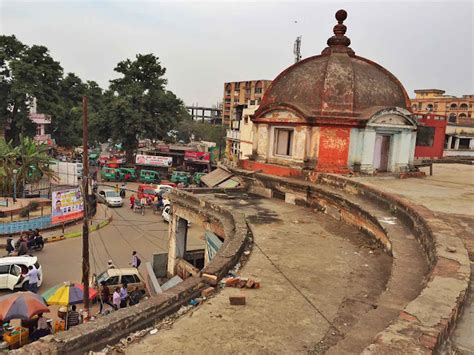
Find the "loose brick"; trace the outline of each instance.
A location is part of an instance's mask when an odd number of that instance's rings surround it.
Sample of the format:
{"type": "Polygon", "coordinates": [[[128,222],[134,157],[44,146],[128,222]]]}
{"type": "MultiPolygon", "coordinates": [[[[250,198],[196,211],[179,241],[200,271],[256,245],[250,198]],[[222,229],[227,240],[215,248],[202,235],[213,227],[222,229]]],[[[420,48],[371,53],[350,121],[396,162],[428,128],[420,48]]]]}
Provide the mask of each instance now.
{"type": "Polygon", "coordinates": [[[208,297],[214,293],[215,292],[215,288],[213,287],[209,287],[201,291],[201,297],[208,297]]]}
{"type": "Polygon", "coordinates": [[[216,286],[217,284],[218,279],[217,276],[209,274],[203,273],[202,276],[205,282],[209,284],[209,285],[216,286]]]}
{"type": "Polygon", "coordinates": [[[231,305],[245,305],[246,303],[246,297],[243,295],[239,295],[241,296],[229,296],[229,300],[231,305]]]}
{"type": "Polygon", "coordinates": [[[238,278],[230,277],[232,278],[227,278],[225,281],[225,285],[228,287],[234,287],[239,283],[240,279],[238,278]]]}

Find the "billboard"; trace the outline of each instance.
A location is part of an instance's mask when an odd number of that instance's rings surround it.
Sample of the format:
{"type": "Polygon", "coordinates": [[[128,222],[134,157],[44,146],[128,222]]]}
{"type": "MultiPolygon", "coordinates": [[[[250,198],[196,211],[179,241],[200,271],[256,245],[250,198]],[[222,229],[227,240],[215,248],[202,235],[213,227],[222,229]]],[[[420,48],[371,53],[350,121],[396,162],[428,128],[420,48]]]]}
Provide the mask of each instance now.
{"type": "Polygon", "coordinates": [[[210,153],[208,152],[188,151],[186,151],[184,156],[184,160],[189,161],[199,161],[210,162],[210,153]]]}
{"type": "Polygon", "coordinates": [[[83,217],[84,213],[84,204],[81,192],[79,188],[71,189],[59,191],[52,191],[52,224],[56,224],[61,223],[72,220],[78,219],[83,217]]]}
{"type": "Polygon", "coordinates": [[[137,154],[136,157],[136,164],[141,165],[153,166],[162,167],[170,167],[172,164],[172,157],[159,156],[145,155],[137,154]]]}

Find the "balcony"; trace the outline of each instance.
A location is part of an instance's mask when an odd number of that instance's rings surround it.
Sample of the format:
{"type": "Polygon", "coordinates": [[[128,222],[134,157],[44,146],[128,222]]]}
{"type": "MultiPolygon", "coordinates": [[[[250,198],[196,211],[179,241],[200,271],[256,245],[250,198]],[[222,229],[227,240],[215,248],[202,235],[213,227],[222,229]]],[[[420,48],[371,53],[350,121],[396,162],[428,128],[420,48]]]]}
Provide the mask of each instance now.
{"type": "Polygon", "coordinates": [[[227,139],[234,140],[240,140],[240,131],[228,129],[227,132],[227,136],[226,134],[227,139]]]}

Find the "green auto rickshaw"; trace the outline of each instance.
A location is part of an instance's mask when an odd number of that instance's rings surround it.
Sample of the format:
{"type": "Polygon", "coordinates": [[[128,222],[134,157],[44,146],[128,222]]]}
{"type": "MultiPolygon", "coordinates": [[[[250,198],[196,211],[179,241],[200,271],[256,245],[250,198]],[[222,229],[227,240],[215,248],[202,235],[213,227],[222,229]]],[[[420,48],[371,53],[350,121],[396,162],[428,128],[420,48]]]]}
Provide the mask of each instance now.
{"type": "Polygon", "coordinates": [[[118,168],[115,168],[103,167],[100,172],[102,180],[105,181],[121,181],[124,179],[124,175],[120,171],[118,168]]]}
{"type": "Polygon", "coordinates": [[[136,181],[137,179],[137,172],[135,168],[118,168],[117,170],[122,174],[124,182],[125,181],[136,181]]]}
{"type": "Polygon", "coordinates": [[[174,183],[182,183],[186,185],[189,185],[191,181],[191,175],[189,172],[181,171],[174,171],[171,176],[170,181],[174,183]]]}
{"type": "Polygon", "coordinates": [[[193,180],[196,185],[199,185],[201,182],[202,175],[203,176],[207,174],[208,173],[200,172],[195,172],[193,176],[193,180]]]}
{"type": "Polygon", "coordinates": [[[156,183],[156,184],[160,183],[161,179],[160,175],[158,172],[151,170],[141,170],[140,173],[139,180],[140,182],[153,184],[156,183]]]}

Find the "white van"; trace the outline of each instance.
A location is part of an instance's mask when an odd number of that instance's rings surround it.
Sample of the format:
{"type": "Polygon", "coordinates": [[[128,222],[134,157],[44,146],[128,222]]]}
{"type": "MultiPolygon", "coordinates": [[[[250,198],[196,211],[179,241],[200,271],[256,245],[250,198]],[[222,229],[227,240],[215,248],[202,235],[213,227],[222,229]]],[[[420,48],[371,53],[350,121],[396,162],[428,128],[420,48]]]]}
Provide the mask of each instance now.
{"type": "Polygon", "coordinates": [[[19,289],[28,290],[29,282],[29,278],[25,276],[28,271],[28,267],[32,265],[38,270],[40,279],[37,286],[40,287],[43,281],[42,266],[37,262],[37,257],[31,256],[11,256],[9,257],[4,257],[0,258],[0,289],[19,289]]]}

